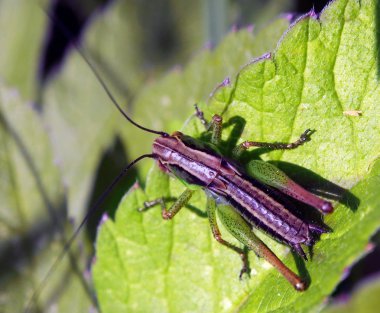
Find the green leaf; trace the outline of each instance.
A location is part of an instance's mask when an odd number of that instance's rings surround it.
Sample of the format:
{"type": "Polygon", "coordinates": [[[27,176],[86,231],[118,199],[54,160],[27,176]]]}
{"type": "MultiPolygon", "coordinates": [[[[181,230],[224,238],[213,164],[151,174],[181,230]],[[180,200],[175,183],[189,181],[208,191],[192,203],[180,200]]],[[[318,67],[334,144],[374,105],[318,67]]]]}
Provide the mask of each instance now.
{"type": "MultiPolygon", "coordinates": [[[[113,105],[89,68],[77,51],[73,50],[67,55],[65,66],[59,74],[46,88],[43,95],[44,107],[43,118],[50,131],[50,135],[56,157],[60,161],[63,178],[68,190],[68,202],[70,216],[75,218],[79,222],[87,205],[94,182],[97,168],[106,150],[112,150],[117,143],[118,139],[116,129],[125,128],[126,122],[113,105]]],[[[111,87],[111,92],[126,110],[130,108],[130,100],[139,90],[147,75],[155,76],[143,70],[146,60],[152,57],[151,44],[144,39],[155,27],[153,21],[146,21],[143,25],[139,16],[145,12],[145,4],[128,1],[118,1],[110,5],[89,24],[83,44],[84,51],[91,63],[95,65],[101,76],[111,87]]],[[[186,24],[180,23],[179,33],[186,32],[181,28],[189,24],[196,10],[192,6],[176,4],[176,8],[182,13],[187,12],[186,24]]],[[[198,48],[199,44],[198,27],[196,32],[187,34],[184,39],[189,41],[198,48]]],[[[126,159],[130,154],[131,150],[125,149],[126,159]]]]}
{"type": "MultiPolygon", "coordinates": [[[[380,180],[380,134],[378,126],[379,110],[376,102],[379,98],[377,67],[375,16],[375,1],[336,0],[318,17],[313,13],[302,17],[287,31],[274,53],[249,64],[240,71],[235,81],[218,89],[204,109],[209,119],[213,113],[222,113],[225,121],[235,116],[243,117],[247,124],[240,140],[275,141],[294,141],[307,128],[316,129],[312,141],[293,151],[275,151],[261,157],[267,159],[297,164],[345,188],[351,188],[351,193],[361,201],[357,210],[351,210],[347,199],[336,205],[336,211],[324,220],[335,232],[323,236],[314,248],[312,261],[304,264],[312,282],[307,292],[297,293],[274,269],[251,253],[252,278],[239,281],[240,260],[238,256],[217,244],[212,237],[206,217],[201,218],[191,210],[184,209],[171,221],[162,221],[158,207],[140,215],[136,210],[146,200],[151,200],[161,196],[178,196],[183,189],[182,184],[167,177],[155,167],[148,176],[145,193],[137,186],[128,193],[118,209],[115,221],[106,220],[100,229],[97,244],[97,260],[93,268],[93,275],[102,312],[128,311],[139,312],[268,312],[300,312],[318,308],[340,280],[344,269],[362,255],[369,237],[379,226],[380,217],[378,187],[380,180]],[[361,110],[362,116],[345,115],[347,110],[361,110]]],[[[186,71],[168,76],[166,92],[161,94],[147,91],[143,96],[148,103],[172,103],[166,99],[176,99],[182,90],[184,94],[180,103],[187,106],[206,97],[200,91],[207,80],[206,73],[215,72],[222,66],[228,66],[228,61],[217,63],[204,62],[203,70],[185,81],[186,71]]],[[[266,242],[289,267],[296,269],[296,265],[287,248],[262,235],[266,242]]],[[[183,130],[188,134],[198,137],[202,129],[200,123],[192,119],[183,130]]],[[[204,211],[205,196],[199,192],[191,200],[191,206],[204,211]]],[[[150,109],[154,120],[153,127],[160,129],[159,111],[150,109]]],[[[240,51],[226,40],[224,50],[240,51]]],[[[164,129],[179,126],[175,120],[164,129]]],[[[221,229],[226,239],[232,239],[221,229]]],[[[178,102],[173,102],[173,107],[177,107],[178,102]]],[[[249,46],[242,45],[248,52],[249,46]]]]}
{"type": "MultiPolygon", "coordinates": [[[[113,108],[86,65],[75,52],[67,55],[67,65],[62,76],[57,75],[42,97],[46,103],[40,116],[32,105],[27,105],[16,93],[20,92],[25,99],[35,99],[38,85],[37,73],[42,49],[44,30],[49,22],[43,9],[45,1],[33,2],[22,0],[5,0],[0,3],[0,24],[2,31],[0,46],[0,74],[9,86],[17,86],[17,92],[1,87],[4,98],[2,112],[4,123],[1,133],[5,145],[13,147],[9,151],[4,148],[2,152],[1,177],[2,253],[1,259],[2,273],[0,296],[0,312],[22,311],[62,248],[65,237],[62,228],[68,216],[78,223],[87,204],[97,167],[105,149],[112,147],[117,140],[114,129],[125,126],[125,122],[113,108]],[[20,143],[26,144],[27,152],[31,154],[30,160],[19,160],[26,157],[20,143]],[[57,210],[59,222],[48,214],[52,208],[57,210]],[[17,141],[9,132],[8,126],[18,131],[17,141]],[[17,187],[13,182],[12,175],[17,176],[17,187]],[[63,184],[68,198],[63,192],[63,184]]],[[[203,43],[202,23],[198,23],[200,6],[184,3],[174,3],[172,28],[181,41],[180,51],[175,51],[176,58],[165,56],[155,60],[156,47],[149,41],[156,33],[148,31],[163,20],[141,22],[140,16],[149,19],[143,3],[118,2],[107,8],[107,12],[90,25],[86,41],[86,51],[102,71],[102,77],[128,87],[120,92],[125,99],[138,90],[148,74],[140,69],[146,66],[147,55],[152,64],[167,62],[171,65],[187,58],[203,43]]],[[[92,305],[81,283],[81,268],[74,276],[75,265],[62,263],[44,285],[44,290],[38,301],[39,308],[44,311],[57,309],[62,312],[75,311],[85,311],[92,305]]],[[[289,23],[283,18],[271,26],[274,35],[279,37],[289,23]]],[[[238,60],[244,52],[236,53],[232,49],[231,58],[236,58],[233,72],[249,58],[238,60]]],[[[74,248],[73,254],[80,265],[84,253],[79,254],[74,248]]],[[[148,70],[150,78],[158,73],[160,69],[148,70]]],[[[215,82],[211,76],[208,80],[211,89],[215,82]]],[[[67,229],[66,235],[72,233],[72,224],[67,229]]],[[[245,37],[251,40],[252,35],[247,31],[245,37]]],[[[271,36],[272,47],[277,39],[271,36]]],[[[219,72],[226,76],[224,69],[220,68],[219,72]]],[[[204,94],[210,92],[204,87],[204,94]]],[[[238,38],[239,33],[231,35],[238,38]]]]}
{"type": "Polygon", "coordinates": [[[0,50],[0,77],[10,86],[17,87],[24,98],[31,99],[35,99],[37,88],[37,74],[40,52],[45,24],[46,19],[42,8],[46,0],[40,1],[39,6],[36,1],[22,0],[3,0],[0,4],[0,27],[1,31],[0,50]]]}
{"type": "MultiPolygon", "coordinates": [[[[130,126],[113,106],[88,67],[76,51],[72,51],[60,76],[53,80],[44,93],[44,121],[48,126],[56,158],[60,161],[63,179],[68,189],[68,202],[70,215],[80,221],[89,198],[97,167],[106,149],[112,149],[119,134],[124,139],[126,159],[149,151],[152,137],[130,126]],[[140,145],[135,146],[133,139],[139,138],[140,145]]],[[[201,52],[181,76],[181,83],[176,93],[165,99],[165,92],[170,90],[178,75],[174,71],[156,85],[147,85],[134,103],[135,119],[142,124],[156,126],[152,119],[158,119],[160,128],[177,114],[178,119],[171,129],[177,129],[192,110],[196,100],[204,98],[214,87],[217,82],[223,80],[225,76],[234,73],[254,55],[261,55],[269,45],[273,47],[288,25],[287,19],[281,19],[272,24],[266,32],[270,39],[264,48],[260,45],[255,46],[252,34],[247,31],[230,34],[231,42],[225,49],[221,47],[213,53],[214,57],[210,59],[210,51],[201,52]],[[204,84],[197,84],[193,89],[189,83],[200,76],[204,76],[204,84]],[[151,94],[160,91],[160,103],[153,97],[146,101],[145,93],[151,94]],[[158,105],[164,109],[154,115],[151,108],[158,105]],[[253,49],[246,49],[252,45],[253,49]],[[182,104],[175,107],[175,103],[182,104]]],[[[125,16],[120,13],[127,11],[125,2],[118,2],[96,20],[89,29],[83,45],[95,61],[91,60],[101,71],[101,76],[113,86],[115,81],[121,80],[120,85],[124,85],[128,91],[112,88],[115,97],[124,107],[129,97],[138,91],[143,80],[141,66],[143,62],[141,53],[135,52],[145,47],[134,50],[130,47],[144,34],[140,24],[137,28],[134,16],[125,16]]],[[[138,12],[141,8],[132,6],[129,10],[138,12]]],[[[179,10],[186,11],[186,6],[179,10]]]]}
{"type": "MultiPolygon", "coordinates": [[[[45,128],[40,118],[33,109],[31,103],[24,102],[16,89],[7,89],[1,81],[0,86],[0,180],[0,227],[1,241],[0,248],[1,254],[0,263],[1,267],[0,312],[22,312],[31,299],[34,291],[40,286],[43,279],[63,247],[65,240],[64,229],[67,211],[64,193],[58,169],[54,159],[50,142],[45,128]]],[[[51,303],[64,312],[79,310],[87,310],[91,304],[81,285],[81,273],[75,275],[70,267],[74,264],[63,263],[49,280],[49,285],[39,296],[37,308],[44,309],[51,303]],[[63,278],[67,283],[62,285],[63,278]]],[[[78,253],[72,252],[72,257],[80,259],[78,253]]]]}
{"type": "MultiPolygon", "coordinates": [[[[289,25],[289,20],[279,17],[264,29],[256,34],[250,29],[244,29],[237,32],[231,31],[215,50],[205,50],[199,53],[183,70],[175,69],[162,79],[154,84],[147,85],[140,93],[134,104],[134,118],[155,129],[165,129],[168,133],[182,128],[183,122],[188,116],[194,112],[194,104],[203,99],[207,99],[213,90],[228,77],[233,77],[242,66],[254,58],[274,49],[278,41],[289,25]]],[[[120,130],[129,151],[134,155],[139,155],[151,150],[152,134],[143,133],[138,129],[129,127],[124,123],[120,125],[120,130]],[[136,144],[135,138],[139,138],[139,144],[136,144]]],[[[145,167],[144,177],[147,171],[145,167]]]]}

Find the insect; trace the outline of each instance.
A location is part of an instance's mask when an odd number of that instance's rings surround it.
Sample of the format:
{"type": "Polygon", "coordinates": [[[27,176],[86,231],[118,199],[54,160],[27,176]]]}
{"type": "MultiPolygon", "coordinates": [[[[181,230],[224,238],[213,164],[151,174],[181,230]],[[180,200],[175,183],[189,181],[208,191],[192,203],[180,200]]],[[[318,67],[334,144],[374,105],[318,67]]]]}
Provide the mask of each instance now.
{"type": "MultiPolygon", "coordinates": [[[[163,198],[147,201],[139,211],[144,211],[157,205],[161,206],[163,219],[172,219],[186,205],[197,190],[204,190],[208,196],[206,208],[212,233],[217,241],[239,255],[242,261],[240,276],[249,272],[247,253],[244,249],[224,240],[218,225],[218,219],[222,222],[228,231],[243,245],[265,259],[280,272],[297,291],[307,290],[307,283],[283,263],[251,229],[256,228],[263,230],[290,247],[306,260],[308,258],[300,245],[312,246],[319,235],[328,232],[328,228],[299,217],[287,208],[288,203],[282,199],[288,196],[312,206],[324,214],[333,212],[333,207],[331,203],[316,196],[297,184],[272,164],[259,160],[252,160],[245,165],[241,163],[241,157],[244,151],[252,147],[261,147],[273,149],[295,149],[309,140],[312,130],[306,130],[294,143],[273,143],[246,141],[238,145],[227,155],[220,150],[223,120],[220,115],[214,115],[210,122],[206,120],[201,110],[197,106],[195,115],[205,127],[205,131],[212,133],[209,143],[178,132],[172,134],[147,128],[138,124],[125,113],[113,96],[93,65],[82,52],[82,56],[115,106],[130,123],[144,131],[158,135],[153,144],[151,154],[142,155],[127,166],[113,182],[90,211],[69,241],[48,274],[53,270],[91,214],[100,206],[105,197],[134,164],[145,158],[155,159],[160,169],[182,182],[186,188],[171,207],[167,208],[163,198]]],[[[38,296],[38,289],[32,297],[38,296]]],[[[76,48],[81,52],[80,47],[76,48]]]]}
{"type": "Polygon", "coordinates": [[[153,143],[153,153],[150,157],[156,160],[160,169],[180,180],[186,187],[184,191],[168,210],[162,198],[145,203],[141,211],[160,204],[162,209],[162,218],[171,220],[189,200],[196,190],[203,189],[208,196],[207,205],[207,213],[214,238],[223,245],[239,254],[243,262],[240,277],[248,271],[247,255],[244,250],[224,240],[219,230],[217,219],[217,215],[224,225],[237,240],[273,265],[292,285],[297,291],[304,291],[307,287],[306,283],[298,276],[282,263],[274,253],[252,232],[252,228],[259,228],[267,232],[280,241],[290,246],[301,256],[308,259],[300,244],[311,246],[315,243],[315,236],[327,232],[327,228],[301,219],[286,209],[280,199],[282,193],[314,207],[323,213],[330,213],[334,210],[332,204],[312,194],[293,181],[272,164],[257,160],[251,160],[245,168],[238,161],[243,151],[251,147],[265,147],[273,149],[294,149],[306,142],[309,138],[310,130],[306,130],[297,141],[290,143],[272,143],[245,141],[237,146],[232,152],[232,158],[228,158],[222,155],[218,147],[221,143],[222,117],[218,115],[214,115],[210,123],[205,120],[201,111],[196,106],[196,115],[212,133],[211,142],[207,143],[185,135],[180,132],[175,132],[170,135],[163,132],[153,143]]]}

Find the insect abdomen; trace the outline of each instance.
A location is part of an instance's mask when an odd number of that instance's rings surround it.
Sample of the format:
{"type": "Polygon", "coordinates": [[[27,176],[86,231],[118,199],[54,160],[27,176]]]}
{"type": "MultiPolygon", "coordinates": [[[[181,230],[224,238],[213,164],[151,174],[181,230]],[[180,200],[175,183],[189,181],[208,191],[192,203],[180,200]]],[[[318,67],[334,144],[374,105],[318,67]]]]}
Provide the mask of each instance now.
{"type": "Polygon", "coordinates": [[[223,178],[226,187],[225,194],[226,199],[237,209],[247,222],[268,232],[275,238],[292,246],[303,243],[310,244],[312,240],[308,225],[289,211],[282,205],[261,190],[253,186],[249,181],[245,180],[237,175],[232,176],[234,177],[223,178]]]}

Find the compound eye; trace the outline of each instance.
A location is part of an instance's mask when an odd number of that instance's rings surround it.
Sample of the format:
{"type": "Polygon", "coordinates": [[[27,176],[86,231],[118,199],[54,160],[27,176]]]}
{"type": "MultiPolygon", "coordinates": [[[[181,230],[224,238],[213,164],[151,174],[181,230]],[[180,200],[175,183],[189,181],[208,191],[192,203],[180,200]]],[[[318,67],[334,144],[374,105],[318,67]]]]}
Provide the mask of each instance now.
{"type": "Polygon", "coordinates": [[[176,131],[172,133],[172,136],[175,137],[182,137],[183,135],[183,133],[178,131],[176,131]]]}

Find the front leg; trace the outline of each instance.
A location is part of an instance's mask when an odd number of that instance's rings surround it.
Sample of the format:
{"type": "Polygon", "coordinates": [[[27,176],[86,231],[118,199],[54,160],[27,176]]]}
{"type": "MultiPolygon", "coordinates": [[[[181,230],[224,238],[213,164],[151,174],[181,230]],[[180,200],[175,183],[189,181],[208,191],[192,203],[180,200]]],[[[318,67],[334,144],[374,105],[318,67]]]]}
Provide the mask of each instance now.
{"type": "Polygon", "coordinates": [[[162,216],[164,220],[172,219],[179,211],[182,208],[187,204],[194,192],[195,191],[187,188],[172,205],[169,209],[166,209],[166,207],[165,202],[163,198],[159,198],[151,201],[148,201],[144,202],[144,207],[138,209],[138,211],[143,212],[157,205],[158,204],[160,204],[162,212],[162,216]]]}
{"type": "Polygon", "coordinates": [[[205,127],[207,132],[208,130],[212,130],[211,143],[217,146],[221,143],[222,127],[223,120],[221,116],[216,114],[212,118],[211,122],[207,122],[205,118],[204,117],[204,112],[200,110],[196,104],[195,105],[195,109],[196,111],[195,116],[199,118],[201,122],[205,127]]]}

